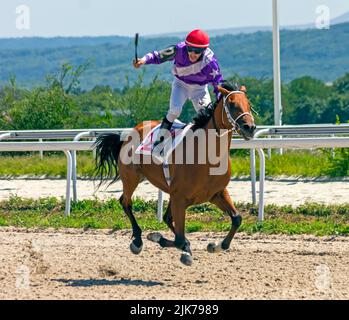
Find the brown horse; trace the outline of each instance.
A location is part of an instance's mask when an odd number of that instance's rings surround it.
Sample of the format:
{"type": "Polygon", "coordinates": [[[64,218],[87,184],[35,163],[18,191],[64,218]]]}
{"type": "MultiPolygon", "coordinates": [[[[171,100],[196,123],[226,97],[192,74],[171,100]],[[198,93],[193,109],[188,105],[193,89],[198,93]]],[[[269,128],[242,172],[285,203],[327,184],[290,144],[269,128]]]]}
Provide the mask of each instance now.
{"type": "MultiPolygon", "coordinates": [[[[210,253],[228,249],[233,238],[241,223],[242,219],[234,205],[226,188],[231,178],[231,167],[229,154],[232,131],[235,130],[247,140],[253,138],[255,127],[254,119],[251,113],[251,107],[244,88],[236,84],[225,84],[218,88],[222,96],[216,103],[201,110],[196,117],[190,134],[185,136],[182,142],[183,148],[177,147],[171,155],[172,160],[169,165],[171,181],[170,185],[165,178],[162,165],[145,155],[140,156],[139,161],[122,161],[127,156],[132,156],[132,148],[126,147],[130,142],[130,137],[125,141],[121,141],[121,136],[116,134],[105,134],[98,137],[95,145],[97,153],[97,176],[103,183],[112,177],[114,182],[121,177],[123,185],[123,194],[119,200],[132,225],[133,233],[133,240],[130,246],[131,251],[135,254],[141,253],[143,243],[141,236],[142,232],[132,212],[132,202],[131,198],[140,181],[146,178],[155,186],[170,195],[168,207],[163,219],[175,235],[175,241],[166,239],[159,233],[152,233],[148,235],[148,240],[158,243],[163,247],[175,247],[182,251],[180,262],[186,265],[192,265],[192,254],[189,241],[185,238],[185,220],[186,210],[189,206],[210,201],[231,217],[232,223],[231,229],[223,241],[219,244],[210,243],[207,249],[210,253]],[[188,158],[188,152],[193,152],[194,160],[190,165],[184,160],[188,158]],[[210,174],[211,170],[218,169],[223,163],[225,170],[217,174],[210,174]],[[184,163],[176,163],[175,158],[182,152],[184,163]],[[219,162],[211,163],[209,156],[213,154],[218,157],[219,162]],[[203,140],[194,135],[199,129],[203,134],[203,140]],[[206,161],[197,161],[200,157],[206,161]],[[214,136],[213,140],[208,138],[214,136]]],[[[144,130],[146,126],[154,127],[158,125],[159,121],[150,121],[137,125],[134,129],[142,141],[145,135],[144,130]]]]}

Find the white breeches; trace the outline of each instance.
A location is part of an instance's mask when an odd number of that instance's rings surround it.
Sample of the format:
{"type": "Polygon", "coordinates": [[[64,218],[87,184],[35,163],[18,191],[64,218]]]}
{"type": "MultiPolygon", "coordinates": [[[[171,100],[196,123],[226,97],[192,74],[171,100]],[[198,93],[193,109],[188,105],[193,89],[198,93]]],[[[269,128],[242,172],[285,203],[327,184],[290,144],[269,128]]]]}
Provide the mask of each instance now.
{"type": "Polygon", "coordinates": [[[207,107],[206,106],[211,103],[211,98],[208,89],[208,85],[202,86],[194,84],[190,85],[176,78],[175,78],[172,85],[172,89],[170,101],[170,107],[167,116],[166,116],[169,121],[172,122],[180,116],[181,112],[186,100],[191,100],[197,113],[201,108],[207,107]]]}

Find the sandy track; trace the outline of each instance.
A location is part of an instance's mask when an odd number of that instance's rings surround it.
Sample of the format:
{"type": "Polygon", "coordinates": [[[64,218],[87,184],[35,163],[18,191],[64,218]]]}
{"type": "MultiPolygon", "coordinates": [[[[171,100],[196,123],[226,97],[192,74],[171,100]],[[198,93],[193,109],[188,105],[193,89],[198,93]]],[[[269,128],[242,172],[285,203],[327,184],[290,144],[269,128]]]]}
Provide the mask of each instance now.
{"type": "MultiPolygon", "coordinates": [[[[274,181],[268,180],[265,185],[265,204],[271,204],[286,205],[290,204],[297,206],[306,202],[328,203],[336,203],[336,204],[348,202],[349,196],[349,180],[338,181],[334,180],[324,180],[320,181],[289,179],[283,179],[274,181]]],[[[52,196],[59,197],[65,197],[65,180],[45,179],[0,179],[0,200],[7,199],[12,195],[16,195],[26,198],[35,198],[52,196]]],[[[113,197],[119,198],[122,193],[122,183],[119,181],[108,188],[109,189],[101,188],[96,194],[93,181],[85,180],[78,180],[78,199],[90,199],[96,197],[100,199],[105,199],[113,197]]],[[[234,202],[251,202],[251,184],[249,180],[238,180],[234,179],[228,184],[228,190],[234,202]]],[[[141,183],[135,191],[134,196],[140,197],[146,200],[156,200],[158,196],[158,190],[148,182],[146,181],[141,183]]],[[[167,199],[167,194],[164,198],[167,199]]]]}
{"type": "Polygon", "coordinates": [[[131,254],[128,248],[130,241],[130,231],[119,231],[111,235],[108,230],[91,231],[71,230],[54,231],[50,229],[43,231],[10,228],[0,228],[0,299],[201,299],[274,299],[278,298],[297,299],[349,299],[349,239],[344,237],[330,238],[318,238],[311,236],[274,236],[238,234],[229,252],[210,254],[206,251],[207,244],[213,240],[217,241],[222,238],[222,234],[204,233],[190,234],[194,256],[193,267],[185,267],[179,262],[180,252],[174,249],[162,249],[155,244],[145,240],[143,252],[137,256],[131,254]]]}

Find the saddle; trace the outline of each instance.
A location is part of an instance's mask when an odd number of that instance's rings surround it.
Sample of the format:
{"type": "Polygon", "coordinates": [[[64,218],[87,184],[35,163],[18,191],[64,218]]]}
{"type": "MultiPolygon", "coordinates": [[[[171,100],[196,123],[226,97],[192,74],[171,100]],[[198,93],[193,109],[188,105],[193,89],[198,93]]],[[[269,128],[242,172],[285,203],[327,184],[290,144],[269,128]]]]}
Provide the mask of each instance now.
{"type": "Polygon", "coordinates": [[[154,149],[154,143],[157,139],[160,129],[161,124],[160,124],[152,129],[137,148],[135,152],[136,154],[145,155],[151,156],[155,158],[158,162],[163,164],[165,179],[170,186],[170,181],[168,160],[170,156],[173,151],[182,141],[188,131],[192,126],[192,124],[186,124],[178,120],[175,120],[170,131],[170,135],[159,145],[154,149]]]}

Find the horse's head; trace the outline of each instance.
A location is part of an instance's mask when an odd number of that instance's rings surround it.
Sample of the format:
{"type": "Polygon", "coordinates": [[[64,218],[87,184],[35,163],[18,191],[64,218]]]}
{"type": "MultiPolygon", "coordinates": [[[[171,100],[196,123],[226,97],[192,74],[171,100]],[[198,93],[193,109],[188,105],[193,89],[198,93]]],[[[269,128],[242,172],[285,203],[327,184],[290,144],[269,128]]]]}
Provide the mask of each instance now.
{"type": "Polygon", "coordinates": [[[249,140],[253,138],[256,128],[253,115],[252,116],[251,109],[252,109],[249,101],[246,95],[246,89],[244,86],[224,84],[223,86],[218,86],[219,92],[223,95],[222,104],[222,122],[225,127],[231,129],[236,130],[245,140],[249,140]]]}

